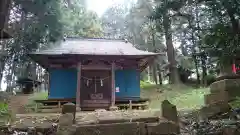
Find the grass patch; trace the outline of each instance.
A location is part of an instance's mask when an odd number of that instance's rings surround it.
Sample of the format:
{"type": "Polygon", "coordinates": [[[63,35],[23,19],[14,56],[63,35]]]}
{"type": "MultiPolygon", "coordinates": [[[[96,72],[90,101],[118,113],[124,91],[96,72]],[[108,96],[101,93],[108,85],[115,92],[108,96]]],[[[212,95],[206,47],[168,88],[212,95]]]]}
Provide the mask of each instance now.
{"type": "Polygon", "coordinates": [[[3,102],[0,102],[0,125],[3,125],[7,123],[5,122],[7,122],[11,119],[11,115],[8,108],[8,104],[3,102]]]}
{"type": "Polygon", "coordinates": [[[208,88],[202,88],[198,89],[186,86],[179,86],[165,85],[165,86],[158,87],[160,86],[153,87],[153,89],[142,90],[142,96],[148,98],[150,98],[150,108],[153,109],[160,109],[161,103],[162,101],[166,99],[170,101],[172,103],[176,105],[179,110],[194,109],[199,109],[203,104],[204,106],[204,95],[209,93],[209,92],[208,88]]]}
{"type": "MultiPolygon", "coordinates": [[[[44,100],[48,98],[48,92],[37,92],[39,93],[35,93],[30,97],[29,98],[28,103],[25,107],[28,112],[33,112],[35,108],[36,104],[37,103],[33,101],[36,100],[44,100]]],[[[39,106],[41,105],[40,103],[39,106]]]]}
{"type": "Polygon", "coordinates": [[[149,82],[140,81],[140,88],[145,90],[150,89],[154,89],[152,88],[160,87],[158,85],[149,83],[149,82]]]}
{"type": "Polygon", "coordinates": [[[209,90],[205,88],[206,89],[193,89],[193,90],[186,93],[180,94],[170,99],[170,103],[171,102],[177,106],[177,108],[181,110],[182,108],[183,110],[190,109],[198,109],[202,106],[204,105],[204,95],[208,94],[209,92],[209,90]]]}
{"type": "Polygon", "coordinates": [[[229,103],[232,108],[240,108],[240,97],[237,97],[236,100],[233,101],[229,103]]]}

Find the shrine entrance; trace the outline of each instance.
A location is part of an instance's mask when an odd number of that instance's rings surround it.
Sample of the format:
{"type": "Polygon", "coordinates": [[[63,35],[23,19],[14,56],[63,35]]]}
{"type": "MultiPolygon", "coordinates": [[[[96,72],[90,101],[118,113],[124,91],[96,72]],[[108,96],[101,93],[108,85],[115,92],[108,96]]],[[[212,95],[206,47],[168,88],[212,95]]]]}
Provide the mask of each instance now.
{"type": "Polygon", "coordinates": [[[80,106],[82,110],[91,110],[101,108],[109,108],[111,104],[111,91],[112,93],[111,87],[112,89],[111,80],[111,70],[82,70],[81,75],[80,100],[80,106]]]}

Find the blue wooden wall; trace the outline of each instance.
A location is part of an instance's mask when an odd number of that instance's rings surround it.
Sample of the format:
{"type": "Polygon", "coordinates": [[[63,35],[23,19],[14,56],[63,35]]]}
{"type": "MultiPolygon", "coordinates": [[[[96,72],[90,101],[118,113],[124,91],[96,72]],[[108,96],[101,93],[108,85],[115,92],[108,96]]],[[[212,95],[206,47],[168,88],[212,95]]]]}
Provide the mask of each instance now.
{"type": "Polygon", "coordinates": [[[77,70],[75,69],[53,69],[49,71],[50,77],[50,91],[49,98],[75,98],[76,94],[77,84],[77,70]]]}
{"type": "MultiPolygon", "coordinates": [[[[77,84],[77,70],[75,69],[51,69],[53,70],[49,70],[50,78],[50,89],[49,98],[75,98],[76,94],[77,84]]],[[[140,75],[139,71],[133,69],[130,69],[126,70],[119,70],[115,71],[115,86],[120,88],[120,92],[116,92],[116,96],[117,98],[126,97],[140,97],[140,75]]]]}
{"type": "Polygon", "coordinates": [[[120,91],[115,93],[117,98],[126,97],[140,97],[140,72],[134,69],[128,69],[126,70],[117,70],[115,73],[115,87],[119,87],[120,89],[120,91]]]}

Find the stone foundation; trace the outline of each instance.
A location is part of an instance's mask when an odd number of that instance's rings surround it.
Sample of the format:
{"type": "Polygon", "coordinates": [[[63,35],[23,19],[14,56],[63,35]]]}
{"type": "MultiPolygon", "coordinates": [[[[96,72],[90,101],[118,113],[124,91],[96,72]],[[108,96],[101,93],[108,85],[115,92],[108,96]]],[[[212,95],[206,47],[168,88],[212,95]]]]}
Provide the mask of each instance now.
{"type": "Polygon", "coordinates": [[[80,122],[82,123],[77,122],[73,125],[72,123],[71,125],[73,117],[72,115],[72,119],[67,117],[74,114],[70,112],[66,114],[62,114],[59,119],[59,127],[57,133],[57,135],[73,135],[73,133],[77,134],[90,135],[113,135],[111,134],[120,135],[165,135],[176,134],[180,133],[180,127],[178,122],[178,118],[176,106],[170,103],[170,102],[166,100],[162,102],[162,117],[157,116],[153,117],[141,117],[141,116],[133,118],[134,117],[123,117],[124,114],[120,112],[116,111],[96,111],[97,113],[98,114],[91,119],[94,120],[89,122],[91,123],[80,122]],[[71,129],[72,130],[67,130],[67,129],[71,129]]]}
{"type": "Polygon", "coordinates": [[[238,96],[240,96],[240,79],[225,79],[223,80],[217,81],[211,84],[210,87],[210,92],[212,93],[216,93],[224,91],[228,92],[228,94],[230,98],[230,99],[234,98],[238,96]]]}
{"type": "MultiPolygon", "coordinates": [[[[228,102],[235,99],[235,98],[240,96],[240,79],[238,78],[233,78],[231,79],[225,79],[218,81],[215,82],[210,85],[210,94],[206,95],[205,95],[204,99],[205,103],[205,106],[200,109],[200,117],[204,119],[208,119],[217,114],[227,112],[231,110],[231,108],[228,102]]],[[[239,77],[238,75],[237,77],[239,77]]]]}

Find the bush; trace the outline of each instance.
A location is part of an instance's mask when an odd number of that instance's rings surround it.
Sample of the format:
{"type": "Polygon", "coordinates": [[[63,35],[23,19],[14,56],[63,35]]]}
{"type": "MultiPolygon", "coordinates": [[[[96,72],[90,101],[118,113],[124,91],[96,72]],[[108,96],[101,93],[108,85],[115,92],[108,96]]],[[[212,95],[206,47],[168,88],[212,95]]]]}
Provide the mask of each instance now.
{"type": "Polygon", "coordinates": [[[6,119],[5,120],[10,118],[10,112],[9,114],[8,104],[4,102],[0,102],[0,119],[2,120],[6,119]]]}
{"type": "Polygon", "coordinates": [[[209,86],[211,84],[216,81],[216,77],[217,76],[213,75],[210,74],[206,76],[207,85],[209,86]]]}
{"type": "Polygon", "coordinates": [[[142,89],[146,89],[144,90],[149,89],[153,89],[159,87],[159,85],[148,83],[150,82],[140,81],[140,88],[142,89]]]}

